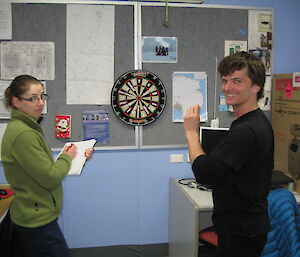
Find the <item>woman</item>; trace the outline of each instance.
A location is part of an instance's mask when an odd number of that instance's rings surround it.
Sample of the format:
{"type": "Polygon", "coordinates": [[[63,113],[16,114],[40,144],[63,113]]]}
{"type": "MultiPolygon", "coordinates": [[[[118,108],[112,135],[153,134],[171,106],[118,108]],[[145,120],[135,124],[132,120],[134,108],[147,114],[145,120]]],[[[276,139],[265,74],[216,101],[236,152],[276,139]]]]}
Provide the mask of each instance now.
{"type": "MultiPolygon", "coordinates": [[[[23,243],[27,257],[42,257],[46,256],[57,257],[62,257],[69,256],[67,244],[57,222],[57,218],[60,213],[62,205],[62,186],[61,181],[67,175],[72,159],[76,156],[77,147],[74,145],[65,149],[58,159],[54,161],[52,153],[46,142],[41,128],[38,122],[41,116],[45,103],[48,97],[45,93],[42,83],[34,77],[27,75],[20,75],[14,79],[5,92],[5,103],[7,107],[11,108],[11,118],[3,135],[1,154],[5,175],[15,193],[14,199],[10,209],[10,213],[11,219],[23,243]]],[[[85,154],[88,160],[91,157],[93,149],[88,149],[85,154]]]]}

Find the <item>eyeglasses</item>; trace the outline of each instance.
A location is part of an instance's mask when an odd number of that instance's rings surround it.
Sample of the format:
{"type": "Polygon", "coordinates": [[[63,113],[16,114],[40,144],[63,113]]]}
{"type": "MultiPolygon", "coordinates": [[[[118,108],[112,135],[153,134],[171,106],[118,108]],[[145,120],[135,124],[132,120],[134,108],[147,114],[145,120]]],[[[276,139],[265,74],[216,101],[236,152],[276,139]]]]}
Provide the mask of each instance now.
{"type": "Polygon", "coordinates": [[[47,94],[43,94],[38,97],[39,96],[33,96],[29,98],[17,97],[21,100],[30,101],[28,102],[37,103],[39,102],[39,100],[45,101],[49,99],[49,96],[47,94]]]}

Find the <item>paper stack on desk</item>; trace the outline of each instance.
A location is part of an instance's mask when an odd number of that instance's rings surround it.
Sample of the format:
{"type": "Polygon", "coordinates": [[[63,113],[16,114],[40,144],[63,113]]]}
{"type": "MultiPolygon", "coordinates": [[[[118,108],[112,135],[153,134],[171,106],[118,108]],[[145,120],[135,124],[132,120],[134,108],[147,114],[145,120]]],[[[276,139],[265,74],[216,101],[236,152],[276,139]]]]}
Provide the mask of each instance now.
{"type": "Polygon", "coordinates": [[[62,154],[64,148],[71,145],[72,144],[76,145],[77,149],[77,153],[75,157],[72,161],[70,169],[68,173],[68,175],[80,175],[83,167],[86,161],[85,152],[88,148],[91,148],[96,144],[97,140],[93,139],[84,141],[76,142],[69,142],[65,144],[57,158],[62,154]]]}

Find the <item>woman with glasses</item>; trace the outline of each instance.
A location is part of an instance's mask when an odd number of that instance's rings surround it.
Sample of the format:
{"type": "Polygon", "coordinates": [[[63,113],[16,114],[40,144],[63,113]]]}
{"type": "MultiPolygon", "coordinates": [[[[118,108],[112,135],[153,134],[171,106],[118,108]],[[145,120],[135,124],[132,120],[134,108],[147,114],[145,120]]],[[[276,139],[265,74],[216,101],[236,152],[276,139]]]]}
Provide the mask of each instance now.
{"type": "MultiPolygon", "coordinates": [[[[2,141],[1,156],[6,178],[15,193],[14,199],[10,208],[10,216],[16,230],[23,244],[26,257],[62,257],[69,256],[67,244],[57,222],[57,218],[60,213],[62,205],[62,186],[61,181],[67,174],[71,164],[72,159],[75,157],[77,149],[75,145],[64,149],[58,160],[54,161],[52,153],[45,139],[41,128],[39,122],[45,103],[48,98],[44,91],[43,85],[40,81],[33,77],[28,75],[20,75],[14,79],[5,92],[5,103],[7,107],[11,109],[11,117],[4,134],[2,141]]],[[[88,149],[85,154],[88,160],[91,157],[93,149],[88,149]]]]}

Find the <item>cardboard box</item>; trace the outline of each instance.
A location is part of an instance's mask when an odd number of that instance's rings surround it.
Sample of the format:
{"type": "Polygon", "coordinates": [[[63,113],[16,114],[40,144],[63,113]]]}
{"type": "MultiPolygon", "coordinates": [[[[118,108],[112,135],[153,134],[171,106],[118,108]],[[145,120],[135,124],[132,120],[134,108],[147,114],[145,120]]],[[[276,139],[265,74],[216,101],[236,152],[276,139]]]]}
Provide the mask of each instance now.
{"type": "Polygon", "coordinates": [[[275,74],[273,77],[272,100],[272,115],[271,119],[274,132],[275,142],[275,169],[283,172],[291,176],[294,180],[294,190],[300,193],[300,86],[296,83],[292,83],[297,80],[293,77],[293,73],[289,74],[275,74]]]}

